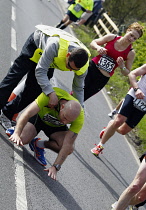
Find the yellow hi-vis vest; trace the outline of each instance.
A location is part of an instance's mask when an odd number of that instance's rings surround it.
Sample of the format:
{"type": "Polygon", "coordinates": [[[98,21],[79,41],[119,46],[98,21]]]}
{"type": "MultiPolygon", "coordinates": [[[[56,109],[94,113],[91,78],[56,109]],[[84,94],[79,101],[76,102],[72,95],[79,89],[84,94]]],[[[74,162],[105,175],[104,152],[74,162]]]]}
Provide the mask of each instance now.
{"type": "Polygon", "coordinates": [[[70,5],[68,9],[70,11],[71,11],[72,14],[78,18],[82,17],[81,16],[84,12],[82,9],[82,7],[87,10],[88,10],[92,11],[93,9],[93,0],[76,0],[75,3],[70,5]]]}
{"type": "MultiPolygon", "coordinates": [[[[71,41],[72,42],[79,44],[78,45],[86,50],[90,58],[90,52],[83,43],[79,41],[76,37],[74,37],[70,34],[60,29],[49,26],[41,25],[37,25],[36,28],[43,32],[45,34],[51,37],[56,36],[57,36],[60,38],[59,41],[59,45],[58,56],[54,58],[53,62],[49,67],[58,69],[64,71],[71,71],[67,68],[66,67],[66,56],[68,52],[68,48],[71,41]]],[[[34,53],[33,57],[29,59],[36,63],[38,63],[39,60],[43,52],[43,50],[39,48],[34,52],[34,53]]],[[[89,59],[86,64],[79,70],[73,70],[77,75],[81,75],[87,71],[89,64],[89,59]]]]}

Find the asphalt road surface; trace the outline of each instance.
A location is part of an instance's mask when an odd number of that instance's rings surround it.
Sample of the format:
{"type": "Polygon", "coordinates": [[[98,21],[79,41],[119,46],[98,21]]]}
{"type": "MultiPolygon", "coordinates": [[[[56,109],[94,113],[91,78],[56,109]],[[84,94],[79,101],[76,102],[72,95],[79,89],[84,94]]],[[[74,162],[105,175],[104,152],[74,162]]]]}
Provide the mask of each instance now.
{"type": "MultiPolygon", "coordinates": [[[[87,101],[85,105],[86,118],[84,127],[76,140],[75,151],[67,158],[57,176],[57,181],[53,181],[43,170],[44,168],[38,164],[28,146],[22,148],[13,145],[8,139],[3,128],[0,125],[0,138],[1,142],[0,151],[0,209],[11,210],[92,210],[107,210],[111,209],[111,204],[115,202],[123,191],[131,182],[138,168],[138,158],[133,148],[129,145],[124,137],[116,133],[107,144],[102,155],[98,158],[92,155],[90,150],[99,140],[99,133],[102,128],[107,125],[109,119],[107,115],[110,110],[107,100],[101,92],[87,101]]],[[[35,29],[35,25],[40,24],[44,24],[53,26],[58,23],[64,14],[64,10],[66,10],[66,5],[63,0],[53,0],[49,1],[45,0],[0,0],[0,24],[1,28],[0,33],[0,81],[4,78],[11,64],[20,52],[23,45],[27,38],[35,29]]],[[[71,90],[72,79],[73,75],[71,72],[63,72],[56,70],[52,82],[56,85],[69,91],[71,90]]],[[[46,152],[47,168],[55,161],[56,154],[48,150],[46,152]]],[[[45,140],[46,136],[41,132],[38,136],[45,140]]],[[[70,32],[70,26],[66,30],[70,32]]]]}

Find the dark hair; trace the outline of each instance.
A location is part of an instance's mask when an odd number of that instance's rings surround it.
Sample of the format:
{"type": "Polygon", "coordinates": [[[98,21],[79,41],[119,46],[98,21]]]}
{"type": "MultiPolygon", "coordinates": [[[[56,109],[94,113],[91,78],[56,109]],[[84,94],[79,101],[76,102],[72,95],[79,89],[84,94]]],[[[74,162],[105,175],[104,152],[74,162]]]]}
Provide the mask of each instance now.
{"type": "Polygon", "coordinates": [[[79,68],[83,67],[87,62],[88,60],[88,54],[86,50],[82,48],[78,47],[80,48],[74,48],[71,52],[71,53],[69,57],[69,62],[75,61],[74,62],[76,67],[79,68]]]}

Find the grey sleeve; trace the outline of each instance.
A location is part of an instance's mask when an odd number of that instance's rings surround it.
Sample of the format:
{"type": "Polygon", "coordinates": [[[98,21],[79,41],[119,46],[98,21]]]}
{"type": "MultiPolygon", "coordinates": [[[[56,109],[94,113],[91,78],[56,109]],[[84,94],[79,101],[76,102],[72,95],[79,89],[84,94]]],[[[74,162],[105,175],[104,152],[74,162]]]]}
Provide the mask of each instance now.
{"type": "Polygon", "coordinates": [[[53,88],[47,76],[47,72],[48,72],[50,66],[54,59],[54,57],[57,57],[58,53],[59,43],[59,39],[56,37],[51,37],[47,39],[46,46],[43,50],[43,53],[36,67],[35,74],[36,78],[38,82],[38,83],[42,89],[43,92],[47,95],[52,92],[54,92],[53,88]]]}
{"type": "Polygon", "coordinates": [[[82,106],[83,108],[84,106],[84,81],[87,74],[87,70],[85,73],[79,76],[75,74],[74,75],[72,87],[73,92],[73,96],[78,99],[80,103],[82,106]]]}

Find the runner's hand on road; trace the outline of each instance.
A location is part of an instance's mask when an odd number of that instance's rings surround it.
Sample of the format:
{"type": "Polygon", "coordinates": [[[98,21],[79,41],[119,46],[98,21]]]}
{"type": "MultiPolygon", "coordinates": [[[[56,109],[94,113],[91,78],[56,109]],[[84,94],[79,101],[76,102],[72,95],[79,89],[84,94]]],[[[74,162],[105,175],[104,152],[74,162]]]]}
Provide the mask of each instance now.
{"type": "Polygon", "coordinates": [[[48,177],[49,175],[52,179],[56,180],[57,172],[54,166],[51,167],[47,169],[44,169],[44,171],[48,171],[48,177]]]}
{"type": "Polygon", "coordinates": [[[18,145],[16,146],[23,146],[22,140],[21,139],[18,135],[14,133],[14,135],[13,133],[9,139],[11,141],[15,143],[16,144],[18,145]]]}

